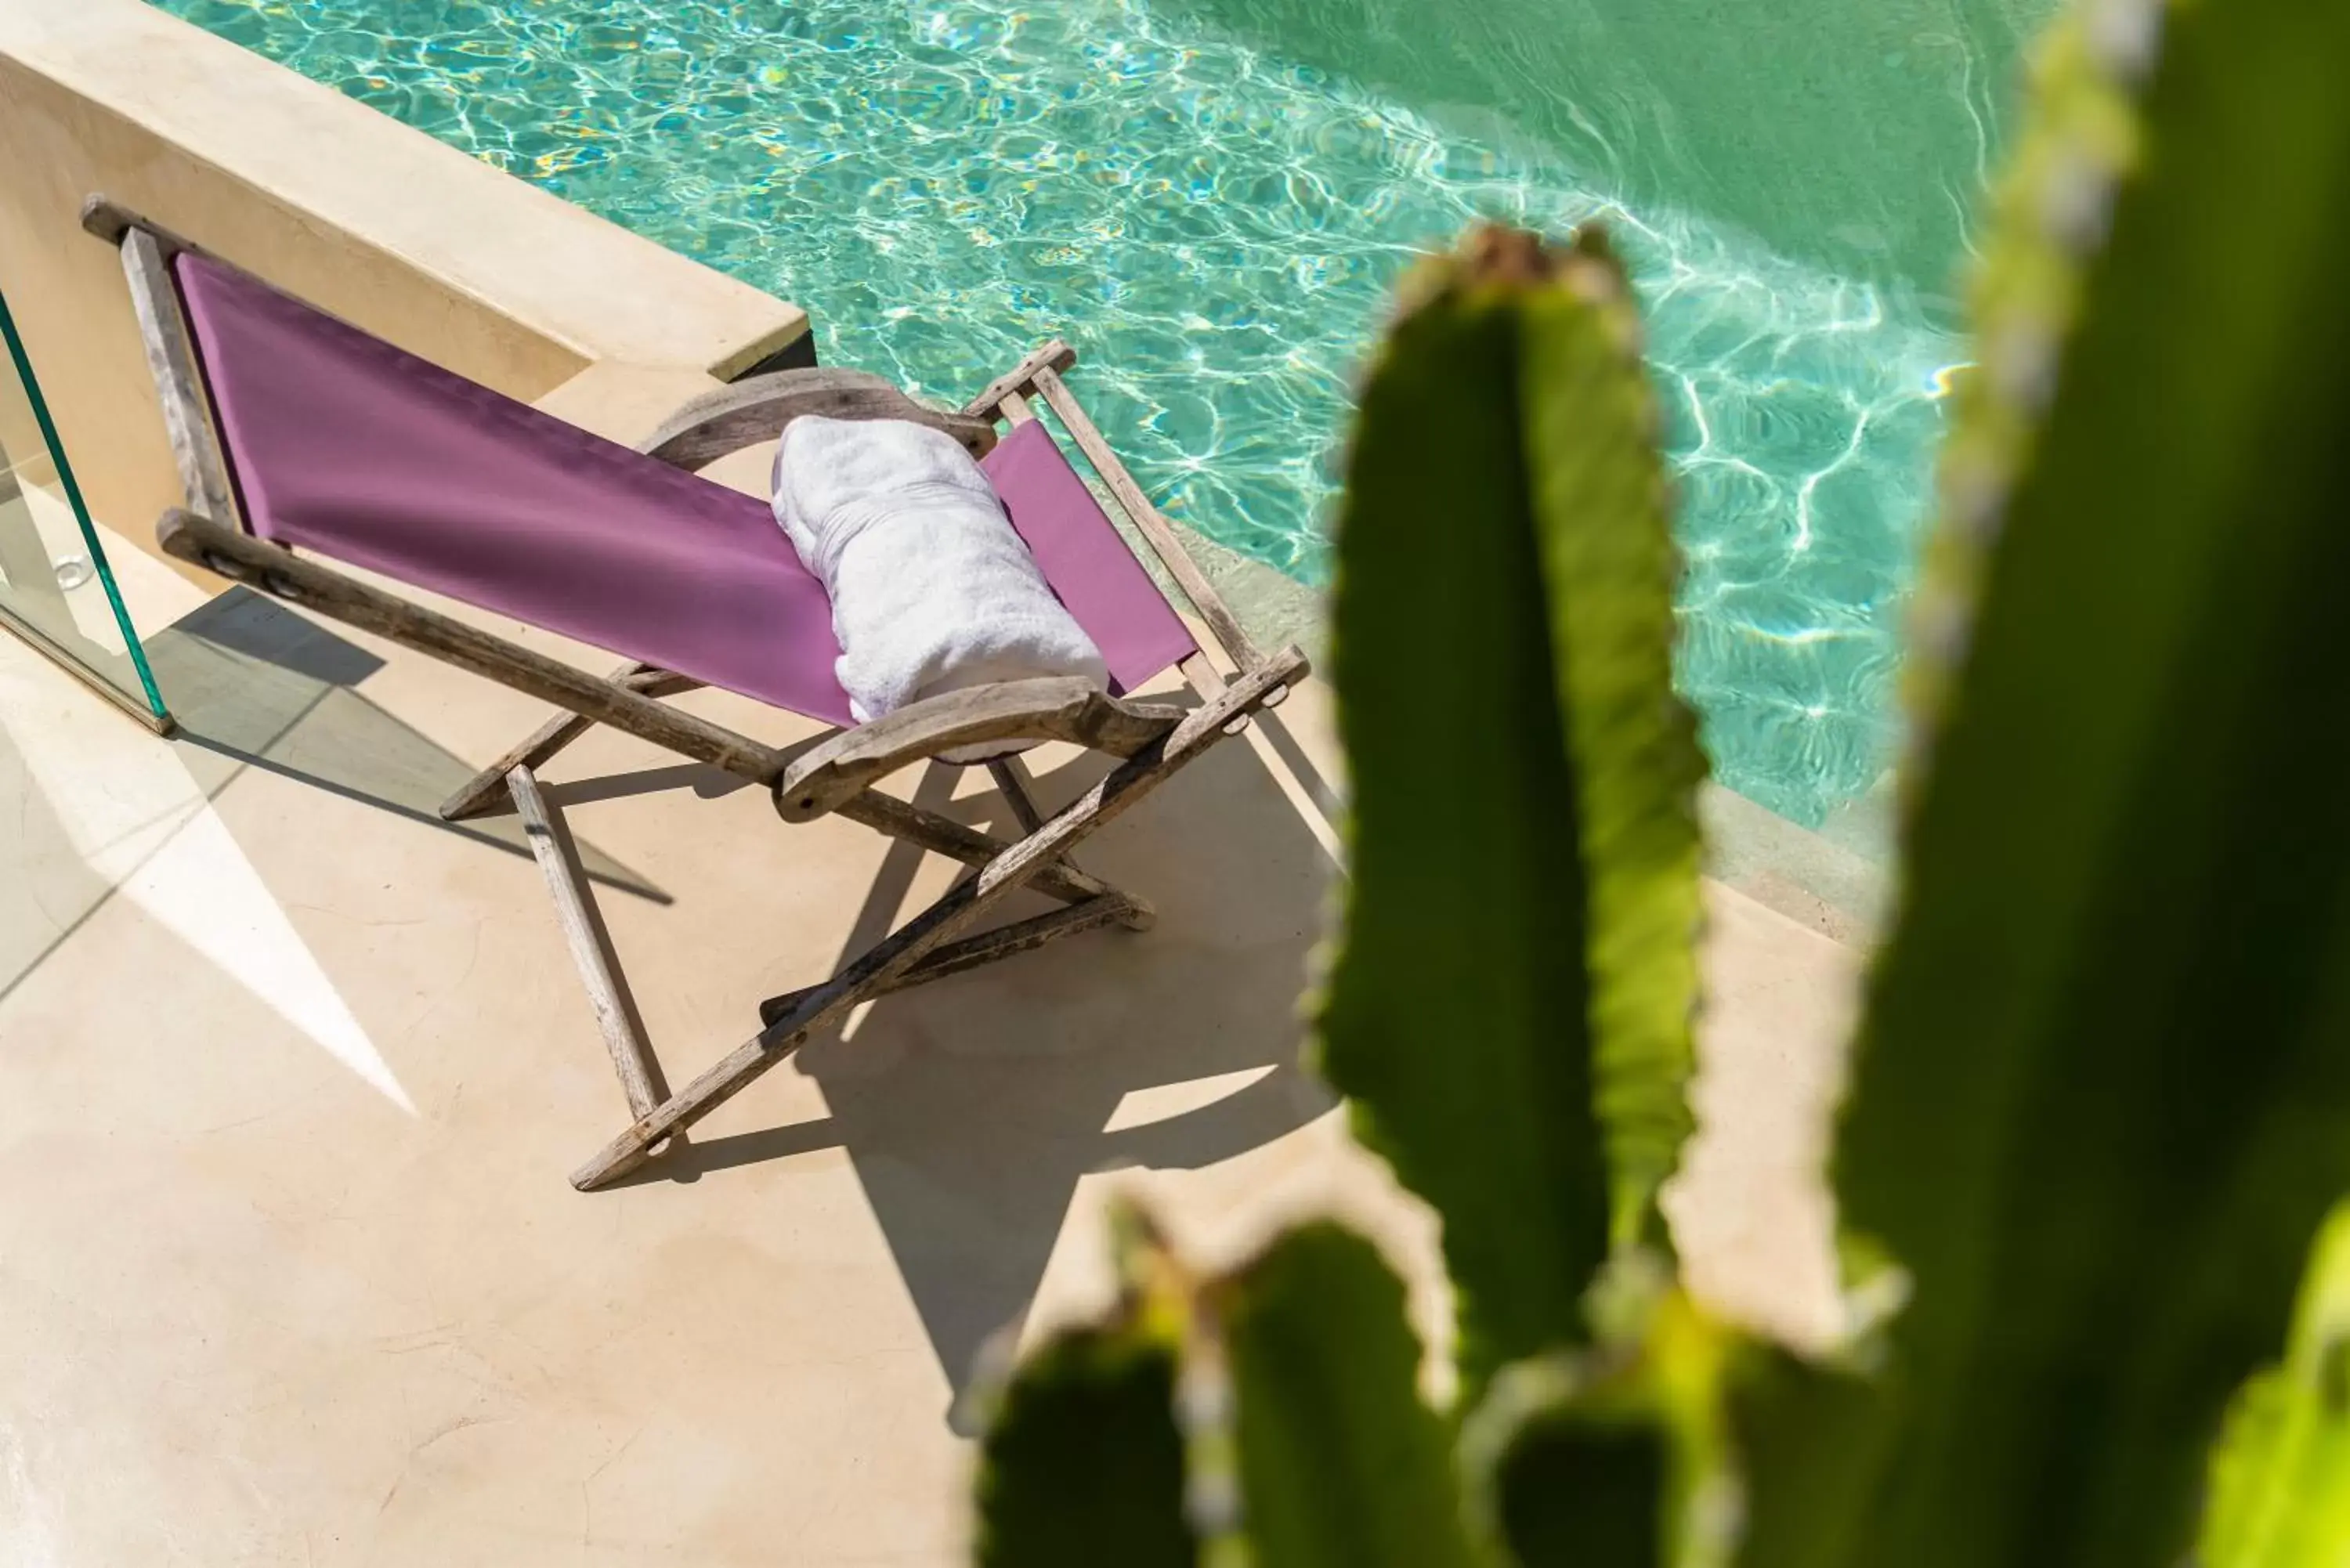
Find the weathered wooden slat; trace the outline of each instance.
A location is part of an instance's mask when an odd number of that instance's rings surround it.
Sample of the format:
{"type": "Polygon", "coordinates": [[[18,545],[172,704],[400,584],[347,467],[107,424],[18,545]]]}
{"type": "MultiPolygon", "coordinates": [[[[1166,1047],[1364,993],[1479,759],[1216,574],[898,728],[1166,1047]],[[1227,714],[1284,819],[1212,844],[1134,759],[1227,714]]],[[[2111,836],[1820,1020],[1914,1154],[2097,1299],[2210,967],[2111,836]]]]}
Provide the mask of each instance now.
{"type": "Polygon", "coordinates": [[[1009,756],[987,760],[986,768],[1024,833],[1034,833],[1041,827],[1044,818],[1030,793],[1026,780],[1016,758],[1009,756]]]}
{"type": "Polygon", "coordinates": [[[1210,628],[1212,635],[1242,671],[1253,670],[1264,658],[1180,542],[1175,531],[1153,505],[1059,376],[1049,368],[1037,371],[1034,382],[1067,431],[1210,628]]]}
{"type": "MultiPolygon", "coordinates": [[[[517,765],[537,769],[586,733],[594,722],[575,713],[559,712],[445,800],[438,810],[443,820],[453,821],[499,815],[511,807],[511,796],[505,786],[505,775],[517,765]]],[[[629,661],[618,668],[608,679],[650,698],[659,698],[699,689],[703,682],[636,661],[629,661]]]]}
{"type": "Polygon", "coordinates": [[[143,230],[153,237],[165,261],[185,251],[208,257],[213,253],[99,193],[85,199],[81,213],[81,224],[85,231],[118,247],[132,229],[143,230]]]}
{"type": "Polygon", "coordinates": [[[743,448],[774,438],[794,419],[812,415],[851,420],[885,419],[908,421],[947,431],[975,455],[983,455],[993,446],[997,435],[990,420],[933,410],[915,401],[883,378],[866,372],[833,368],[809,368],[771,373],[717,389],[684,403],[641,443],[639,450],[674,466],[694,471],[743,448]]]}
{"type": "Polygon", "coordinates": [[[974,417],[993,417],[1007,395],[1024,393],[1041,371],[1063,371],[1074,366],[1077,358],[1075,348],[1056,337],[1040,345],[1014,368],[998,378],[963,407],[964,414],[974,417]]]}
{"type": "Polygon", "coordinates": [[[1036,417],[1027,398],[1022,393],[1015,391],[1007,393],[999,400],[996,406],[1003,418],[1013,427],[1034,421],[1036,417]]]}
{"type": "Polygon", "coordinates": [[[827,814],[899,767],[962,748],[1014,740],[1060,740],[1122,757],[1131,755],[1181,720],[1179,708],[1126,702],[1077,677],[1049,677],[967,689],[917,701],[838,735],[802,755],[787,771],[776,794],[777,810],[789,821],[806,821],[827,814]]]}
{"type": "Polygon", "coordinates": [[[568,826],[558,808],[545,794],[529,765],[515,765],[506,776],[506,783],[556,909],[557,918],[633,1116],[642,1117],[655,1108],[660,1097],[654,1085],[659,1076],[619,964],[597,914],[568,826]]]}
{"type": "Polygon", "coordinates": [[[167,553],[330,618],[386,638],[567,710],[753,782],[771,785],[784,772],[783,753],[751,739],[453,618],[345,576],[278,547],[175,509],[158,526],[158,540],[167,553]]]}
{"type": "Polygon", "coordinates": [[[1178,662],[1178,670],[1199,694],[1211,699],[1225,689],[1226,683],[1223,677],[1204,651],[1196,650],[1178,662]]]}
{"type": "MultiPolygon", "coordinates": [[[[873,789],[840,805],[834,814],[972,867],[983,866],[1011,846],[1005,841],[873,789]]],[[[1033,880],[1034,890],[1070,903],[1118,891],[1106,883],[1065,865],[1047,867],[1033,880]]]]}
{"type": "MultiPolygon", "coordinates": [[[[1029,779],[1018,755],[988,760],[985,766],[1024,832],[1032,834],[1039,829],[1046,818],[1035,801],[1029,779]]],[[[1147,930],[1156,924],[1156,911],[1144,900],[1128,895],[1126,912],[1111,916],[1134,932],[1147,930]]],[[[1072,871],[1083,871],[1073,856],[1063,856],[1057,866],[1072,871]]]]}
{"type": "Polygon", "coordinates": [[[621,1134],[573,1174],[574,1186],[589,1190],[642,1165],[656,1146],[713,1110],[789,1054],[801,1040],[890,984],[951,938],[1121,814],[1224,736],[1226,726],[1275,687],[1302,676],[1306,660],[1290,648],[1236,680],[1221,698],[1198,709],[1154,745],[1127,761],[1035,833],[1006,850],[832,979],[809,990],[791,1010],[621,1134]]]}
{"type": "Polygon", "coordinates": [[[240,515],[224,462],[208,413],[208,402],[164,254],[152,233],[133,226],[123,234],[120,254],[173,456],[190,508],[220,524],[235,525],[240,515]]]}
{"type": "MultiPolygon", "coordinates": [[[[871,995],[878,996],[909,989],[1042,947],[1060,938],[1129,920],[1135,913],[1132,900],[1116,895],[1092,899],[952,943],[941,944],[921,961],[871,995]]],[[[812,986],[768,999],[759,1005],[763,1028],[787,1014],[818,988],[812,986]]]]}
{"type": "Polygon", "coordinates": [[[788,369],[812,369],[818,365],[817,347],[812,327],[803,322],[801,331],[788,341],[752,362],[728,372],[713,369],[712,374],[722,380],[732,382],[746,381],[755,377],[788,369]]]}

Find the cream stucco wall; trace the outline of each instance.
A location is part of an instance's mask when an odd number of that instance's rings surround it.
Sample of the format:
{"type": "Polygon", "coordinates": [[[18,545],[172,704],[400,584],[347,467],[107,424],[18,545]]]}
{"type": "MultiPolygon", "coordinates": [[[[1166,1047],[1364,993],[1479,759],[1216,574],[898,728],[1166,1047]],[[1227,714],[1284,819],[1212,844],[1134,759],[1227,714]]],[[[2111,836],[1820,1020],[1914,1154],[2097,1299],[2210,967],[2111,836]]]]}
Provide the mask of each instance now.
{"type": "Polygon", "coordinates": [[[116,254],[79,228],[83,202],[99,192],[394,342],[515,397],[534,400],[592,365],[608,362],[730,376],[806,332],[806,313],[594,217],[307,79],[133,0],[0,0],[0,283],[15,309],[94,511],[137,538],[178,491],[116,254]]]}

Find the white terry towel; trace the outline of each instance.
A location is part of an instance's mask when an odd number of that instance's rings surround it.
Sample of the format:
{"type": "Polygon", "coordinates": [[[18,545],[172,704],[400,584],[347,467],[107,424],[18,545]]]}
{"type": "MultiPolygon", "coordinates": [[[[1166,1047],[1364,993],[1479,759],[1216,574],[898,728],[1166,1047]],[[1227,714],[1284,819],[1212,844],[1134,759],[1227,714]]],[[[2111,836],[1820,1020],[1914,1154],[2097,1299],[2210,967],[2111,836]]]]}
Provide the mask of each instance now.
{"type": "MultiPolygon", "coordinates": [[[[803,561],[827,590],[841,654],[835,670],[860,723],[926,697],[1004,680],[1078,675],[1107,687],[1107,668],[1096,644],[1055,596],[979,465],[955,439],[941,431],[905,421],[847,421],[805,415],[785,426],[773,472],[773,511],[803,561]]],[[[968,749],[984,756],[1019,748],[996,745],[968,749]]]]}

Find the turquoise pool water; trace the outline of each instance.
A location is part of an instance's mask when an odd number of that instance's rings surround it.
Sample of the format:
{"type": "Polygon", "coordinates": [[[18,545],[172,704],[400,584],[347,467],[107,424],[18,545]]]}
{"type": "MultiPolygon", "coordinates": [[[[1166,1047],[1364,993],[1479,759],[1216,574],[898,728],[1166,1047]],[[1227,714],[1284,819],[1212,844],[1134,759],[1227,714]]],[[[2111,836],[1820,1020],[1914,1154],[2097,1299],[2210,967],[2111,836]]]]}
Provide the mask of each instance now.
{"type": "Polygon", "coordinates": [[[1882,763],[1899,616],[1939,423],[1936,378],[1962,350],[1898,268],[1790,255],[1742,225],[1679,208],[1621,166],[1511,122],[1314,66],[1211,8],[1106,0],[169,0],[165,7],[645,234],[811,309],[826,361],[868,367],[938,395],[966,394],[1051,333],[1077,344],[1087,400],[1168,510],[1220,541],[1311,582],[1324,568],[1323,518],[1353,369],[1412,254],[1482,214],[1554,229],[1605,216],[1627,241],[1640,279],[1679,484],[1687,567],[1680,670],[1722,782],[1791,817],[1816,825],[1871,785],[1882,763]]]}

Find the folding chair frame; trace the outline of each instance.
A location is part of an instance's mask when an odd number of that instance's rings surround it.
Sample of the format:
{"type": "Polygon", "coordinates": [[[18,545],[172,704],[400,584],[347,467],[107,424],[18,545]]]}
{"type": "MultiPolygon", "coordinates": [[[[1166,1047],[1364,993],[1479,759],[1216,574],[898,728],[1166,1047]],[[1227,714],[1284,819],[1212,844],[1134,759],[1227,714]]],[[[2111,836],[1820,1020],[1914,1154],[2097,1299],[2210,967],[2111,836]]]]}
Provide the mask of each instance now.
{"type": "Polygon", "coordinates": [[[1061,379],[1076,354],[1058,339],[1042,346],[953,415],[921,407],[877,376],[824,369],[760,374],[691,400],[639,448],[688,470],[773,437],[786,421],[807,413],[913,419],[951,431],[976,452],[993,445],[995,424],[1033,421],[1032,397],[1044,398],[1234,666],[1229,678],[1196,650],[1179,666],[1201,701],[1192,711],[1115,699],[1074,680],[1020,680],[930,700],[822,741],[795,757],[660,701],[699,683],[634,661],[602,679],[337,572],[246,533],[169,264],[175,252],[201,248],[101,198],[90,199],[83,225],[119,247],[187,501],[158,524],[166,552],[274,597],[492,679],[564,710],[449,798],[441,814],[452,821],[513,806],[525,826],[634,1120],[571,1176],[576,1188],[591,1190],[634,1171],[673,1138],[861,1002],[1112,923],[1143,930],[1155,918],[1148,902],[1083,872],[1069,857],[1078,845],[1263,708],[1276,705],[1309,666],[1295,646],[1266,655],[1256,647],[1061,379]],[[598,722],[767,787],[787,822],[836,814],[974,868],[936,902],[825,981],[764,1002],[761,1031],[673,1095],[667,1092],[557,805],[540,785],[536,770],[598,722]],[[1006,841],[878,791],[878,780],[913,763],[994,740],[1061,740],[1112,755],[1118,765],[1074,802],[1046,817],[1030,796],[1016,760],[987,764],[1024,836],[1006,841]],[[1059,899],[1066,908],[970,936],[960,935],[1023,886],[1059,899]]]}

